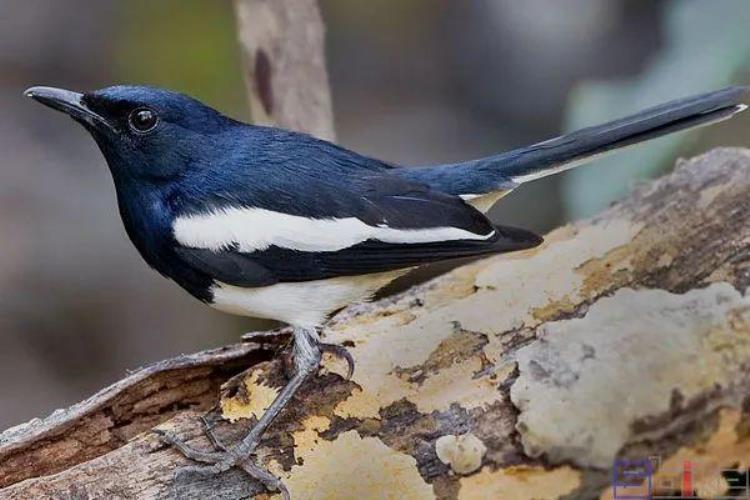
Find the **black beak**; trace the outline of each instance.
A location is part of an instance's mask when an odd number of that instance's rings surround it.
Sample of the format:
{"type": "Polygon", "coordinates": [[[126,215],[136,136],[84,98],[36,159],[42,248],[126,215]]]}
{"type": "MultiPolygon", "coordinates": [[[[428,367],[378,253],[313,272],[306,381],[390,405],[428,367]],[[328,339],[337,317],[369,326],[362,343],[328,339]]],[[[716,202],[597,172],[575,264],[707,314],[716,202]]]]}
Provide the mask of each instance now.
{"type": "Polygon", "coordinates": [[[105,119],[87,107],[83,100],[83,94],[67,90],[50,87],[38,86],[27,89],[23,94],[49,107],[67,114],[78,121],[94,126],[104,126],[111,128],[105,119]]]}

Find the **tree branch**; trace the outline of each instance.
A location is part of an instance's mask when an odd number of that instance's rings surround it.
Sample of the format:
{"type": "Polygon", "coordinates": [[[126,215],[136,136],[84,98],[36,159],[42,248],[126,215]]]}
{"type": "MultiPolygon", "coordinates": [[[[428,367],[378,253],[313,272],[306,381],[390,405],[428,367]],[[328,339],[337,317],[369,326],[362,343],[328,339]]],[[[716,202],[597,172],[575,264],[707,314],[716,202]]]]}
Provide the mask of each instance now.
{"type": "MultiPolygon", "coordinates": [[[[607,493],[614,458],[662,456],[661,481],[677,477],[685,457],[716,467],[696,472],[695,483],[706,490],[724,484],[719,467],[750,467],[747,404],[750,399],[750,300],[742,294],[750,281],[750,206],[750,151],[726,149],[681,163],[673,174],[645,188],[594,219],[554,230],[540,249],[481,260],[390,299],[350,308],[338,315],[326,331],[327,340],[347,344],[358,364],[352,381],[343,380],[344,366],[336,359],[325,359],[323,373],[303,389],[294,406],[270,429],[258,458],[283,478],[297,498],[331,498],[344,491],[365,497],[387,490],[404,498],[585,497],[607,493]]],[[[186,460],[145,431],[157,425],[206,448],[198,416],[207,413],[226,442],[240,437],[284,383],[284,360],[272,355],[284,336],[271,337],[160,363],[138,371],[75,407],[2,434],[0,440],[0,496],[12,498],[58,498],[83,492],[91,497],[160,498],[177,492],[185,498],[231,498],[259,491],[240,473],[232,472],[211,481],[200,478],[175,486],[172,473],[186,460]],[[231,377],[243,366],[251,367],[240,377],[231,377]]]]}
{"type": "MultiPolygon", "coordinates": [[[[725,483],[719,467],[749,468],[748,409],[750,405],[750,300],[743,295],[750,281],[750,205],[750,151],[721,149],[679,165],[673,174],[646,187],[598,217],[553,231],[540,249],[480,260],[392,298],[344,310],[325,331],[327,340],[348,346],[358,365],[351,382],[344,380],[345,365],[326,357],[322,374],[304,387],[294,405],[270,428],[257,458],[285,481],[295,498],[382,497],[384,493],[403,498],[585,498],[609,495],[610,468],[615,457],[662,457],[654,484],[679,477],[684,459],[698,460],[707,467],[695,470],[694,483],[700,495],[718,494],[725,483]]],[[[189,478],[174,485],[174,471],[188,462],[148,431],[157,426],[206,448],[199,416],[206,415],[226,443],[240,438],[284,383],[283,335],[255,336],[245,343],[164,361],[134,372],[85,401],[0,434],[0,498],[237,498],[263,491],[236,470],[213,479],[189,478]]],[[[313,0],[236,0],[254,116],[260,120],[332,138],[330,103],[322,55],[322,25],[313,0]]]]}
{"type": "Polygon", "coordinates": [[[324,27],[316,0],[235,0],[235,4],[252,116],[255,124],[272,125],[303,132],[329,140],[335,139],[331,99],[325,62],[324,27]]]}

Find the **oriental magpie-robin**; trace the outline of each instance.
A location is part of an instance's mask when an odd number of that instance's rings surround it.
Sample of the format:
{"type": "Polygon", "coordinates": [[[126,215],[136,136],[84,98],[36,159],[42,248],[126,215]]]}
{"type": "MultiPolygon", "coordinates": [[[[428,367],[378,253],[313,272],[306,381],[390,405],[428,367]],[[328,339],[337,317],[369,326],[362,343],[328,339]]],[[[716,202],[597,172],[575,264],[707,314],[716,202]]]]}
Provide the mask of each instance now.
{"type": "Polygon", "coordinates": [[[304,382],[318,368],[322,349],[336,349],[319,342],[317,331],[331,313],[351,303],[365,299],[399,275],[418,265],[458,257],[484,255],[526,249],[541,244],[542,238],[528,231],[493,224],[483,214],[500,198],[525,182],[571,168],[602,154],[663,135],[724,120],[744,109],[750,93],[746,87],[735,87],[674,101],[607,124],[582,130],[510,152],[461,163],[420,168],[406,168],[369,158],[309,135],[237,122],[185,95],[161,89],[136,86],[116,86],[83,94],[49,87],[30,87],[25,95],[71,116],[91,133],[106,158],[115,183],[120,214],[130,239],[148,264],[205,303],[229,313],[280,320],[293,326],[295,374],[245,439],[234,447],[209,453],[191,449],[167,433],[162,437],[190,458],[210,465],[189,470],[216,474],[237,465],[272,489],[288,494],[277,478],[248,460],[264,431],[304,382]]]}

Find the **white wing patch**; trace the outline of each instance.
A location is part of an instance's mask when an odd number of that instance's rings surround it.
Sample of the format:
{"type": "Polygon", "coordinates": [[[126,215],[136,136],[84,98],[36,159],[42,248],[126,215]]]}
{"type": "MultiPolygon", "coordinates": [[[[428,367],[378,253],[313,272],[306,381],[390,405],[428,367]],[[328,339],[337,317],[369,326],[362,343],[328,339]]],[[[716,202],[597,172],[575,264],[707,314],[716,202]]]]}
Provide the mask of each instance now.
{"type": "Polygon", "coordinates": [[[208,213],[178,217],[172,226],[176,240],[184,246],[217,250],[238,244],[241,252],[263,251],[273,245],[291,250],[316,252],[341,250],[368,240],[376,240],[387,243],[424,243],[457,240],[486,240],[494,236],[494,230],[484,235],[453,227],[441,227],[418,229],[398,229],[385,226],[371,226],[354,217],[317,219],[287,214],[259,208],[244,208],[228,207],[208,213]]]}

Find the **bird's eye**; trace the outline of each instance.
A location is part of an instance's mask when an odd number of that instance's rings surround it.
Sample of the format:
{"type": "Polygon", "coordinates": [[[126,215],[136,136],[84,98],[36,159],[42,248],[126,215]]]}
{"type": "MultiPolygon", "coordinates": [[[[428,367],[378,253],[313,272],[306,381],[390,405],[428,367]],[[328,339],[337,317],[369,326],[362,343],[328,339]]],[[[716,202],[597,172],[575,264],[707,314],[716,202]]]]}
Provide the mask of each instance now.
{"type": "Polygon", "coordinates": [[[158,116],[154,111],[148,108],[142,107],[131,112],[128,119],[129,125],[134,132],[141,133],[145,133],[154,129],[158,123],[158,116]]]}

